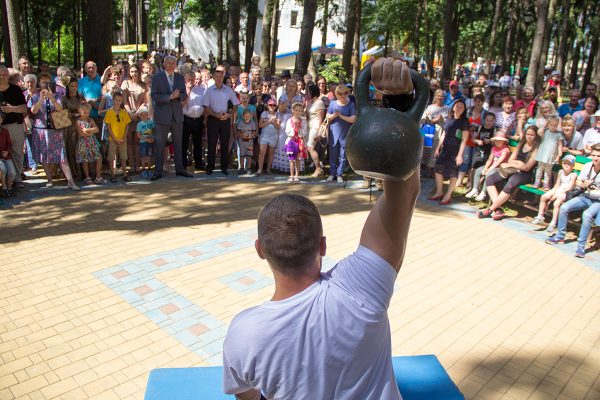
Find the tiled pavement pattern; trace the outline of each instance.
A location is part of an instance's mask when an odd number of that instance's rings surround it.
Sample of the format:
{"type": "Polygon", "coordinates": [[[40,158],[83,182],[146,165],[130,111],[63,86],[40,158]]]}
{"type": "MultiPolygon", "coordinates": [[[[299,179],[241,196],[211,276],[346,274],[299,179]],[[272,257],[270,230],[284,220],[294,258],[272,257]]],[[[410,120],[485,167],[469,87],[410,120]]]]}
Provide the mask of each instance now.
{"type": "MultiPolygon", "coordinates": [[[[1,213],[0,252],[3,262],[0,271],[0,399],[142,399],[149,370],[153,368],[199,366],[218,363],[220,340],[233,316],[243,309],[264,302],[273,292],[268,266],[255,255],[252,245],[258,208],[274,194],[289,191],[308,195],[320,206],[328,239],[327,268],[356,248],[362,224],[370,207],[367,192],[324,185],[289,185],[235,180],[171,180],[151,184],[33,197],[1,213]]],[[[600,274],[591,263],[597,252],[581,263],[569,252],[543,244],[540,235],[505,223],[477,220],[461,206],[442,208],[422,200],[413,218],[407,255],[389,311],[395,355],[435,353],[468,399],[600,399],[600,274]]]]}

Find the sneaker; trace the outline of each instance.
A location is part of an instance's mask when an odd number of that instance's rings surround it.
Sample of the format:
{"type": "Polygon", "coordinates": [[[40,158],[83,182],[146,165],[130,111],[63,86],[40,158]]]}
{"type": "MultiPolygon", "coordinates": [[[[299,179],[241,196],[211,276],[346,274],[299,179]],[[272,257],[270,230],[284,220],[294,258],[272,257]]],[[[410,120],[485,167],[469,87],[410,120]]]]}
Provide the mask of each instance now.
{"type": "Polygon", "coordinates": [[[575,255],[575,257],[580,258],[584,258],[585,256],[585,249],[583,248],[578,247],[576,250],[575,255]]]}
{"type": "Polygon", "coordinates": [[[554,231],[556,229],[556,225],[555,225],[551,223],[551,224],[548,225],[546,229],[546,232],[550,233],[554,231]]]}
{"type": "Polygon", "coordinates": [[[473,189],[465,195],[466,198],[471,199],[472,199],[478,196],[479,192],[475,189],[473,189]]]}
{"type": "Polygon", "coordinates": [[[244,175],[246,172],[246,170],[242,168],[243,169],[238,169],[238,175],[244,175]]]}
{"type": "Polygon", "coordinates": [[[476,201],[480,202],[485,200],[487,196],[485,191],[483,191],[479,193],[475,198],[476,201]]]}
{"type": "Polygon", "coordinates": [[[552,236],[545,240],[545,243],[553,245],[558,244],[564,244],[566,240],[557,238],[557,235],[552,235],[552,236]]]}
{"type": "Polygon", "coordinates": [[[503,210],[502,209],[499,209],[495,210],[492,216],[492,218],[495,222],[496,221],[500,220],[506,216],[503,210]]]}
{"type": "Polygon", "coordinates": [[[493,212],[491,209],[487,208],[486,209],[478,211],[477,214],[477,216],[479,219],[484,218],[491,217],[493,213],[493,212]]]}
{"type": "Polygon", "coordinates": [[[344,181],[342,177],[340,176],[338,176],[337,179],[337,183],[341,184],[345,182],[344,181]]]}
{"type": "Polygon", "coordinates": [[[540,215],[537,215],[532,221],[531,223],[534,225],[539,225],[543,224],[545,219],[544,216],[540,215]]]}
{"type": "Polygon", "coordinates": [[[335,176],[329,176],[326,181],[328,183],[329,183],[333,182],[336,178],[335,176]]]}

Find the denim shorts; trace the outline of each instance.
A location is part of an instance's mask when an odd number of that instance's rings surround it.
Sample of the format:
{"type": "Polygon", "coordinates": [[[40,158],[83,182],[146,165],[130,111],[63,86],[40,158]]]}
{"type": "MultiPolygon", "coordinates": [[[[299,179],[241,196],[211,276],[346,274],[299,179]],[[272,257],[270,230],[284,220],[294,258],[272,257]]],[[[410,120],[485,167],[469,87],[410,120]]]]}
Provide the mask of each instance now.
{"type": "Polygon", "coordinates": [[[265,132],[263,131],[259,138],[259,142],[262,146],[262,144],[266,144],[272,147],[275,147],[277,143],[278,137],[276,133],[275,132],[271,133],[265,132]]]}
{"type": "Polygon", "coordinates": [[[153,147],[153,143],[144,142],[140,142],[139,147],[140,158],[141,157],[152,157],[154,154],[153,147]]]}

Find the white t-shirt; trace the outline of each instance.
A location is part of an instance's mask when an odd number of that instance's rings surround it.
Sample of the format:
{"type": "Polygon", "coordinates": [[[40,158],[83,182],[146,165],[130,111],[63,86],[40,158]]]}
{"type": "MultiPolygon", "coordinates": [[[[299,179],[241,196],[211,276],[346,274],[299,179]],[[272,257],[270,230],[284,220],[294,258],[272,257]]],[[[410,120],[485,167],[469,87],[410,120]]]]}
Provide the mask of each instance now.
{"type": "Polygon", "coordinates": [[[591,146],[597,143],[600,143],[600,130],[599,130],[595,128],[591,128],[587,130],[586,131],[583,138],[583,146],[591,146]]]}
{"type": "Polygon", "coordinates": [[[387,312],[397,274],[390,264],[366,247],[360,246],[356,252],[341,261],[329,272],[321,274],[321,279],[297,295],[281,301],[270,301],[242,312],[233,319],[224,343],[224,372],[223,389],[228,394],[242,393],[253,388],[259,390],[270,400],[291,399],[380,400],[397,400],[401,398],[395,379],[391,359],[391,336],[387,312]]]}
{"type": "MultiPolygon", "coordinates": [[[[587,180],[592,179],[595,186],[600,187],[600,171],[598,174],[593,168],[593,162],[589,162],[585,163],[578,177],[579,180],[587,180]]],[[[594,196],[590,195],[590,191],[584,191],[584,195],[595,200],[599,200],[594,196]]]]}

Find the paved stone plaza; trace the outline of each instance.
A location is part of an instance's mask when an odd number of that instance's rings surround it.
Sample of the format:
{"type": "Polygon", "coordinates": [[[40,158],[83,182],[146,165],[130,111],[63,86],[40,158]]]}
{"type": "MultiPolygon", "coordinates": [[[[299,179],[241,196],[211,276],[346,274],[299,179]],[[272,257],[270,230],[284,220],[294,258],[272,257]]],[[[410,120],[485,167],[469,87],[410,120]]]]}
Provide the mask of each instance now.
{"type": "MultiPolygon", "coordinates": [[[[310,184],[290,185],[268,179],[220,178],[217,173],[212,178],[176,179],[95,188],[74,193],[59,189],[36,189],[0,207],[0,252],[3,261],[0,276],[0,399],[142,399],[150,369],[165,367],[220,365],[223,337],[234,314],[269,299],[274,288],[267,264],[258,259],[253,248],[257,211],[273,195],[287,191],[307,195],[320,206],[329,247],[324,269],[356,249],[362,225],[371,206],[368,191],[356,189],[360,181],[345,189],[340,185],[310,184]]],[[[543,243],[545,235],[520,221],[477,220],[473,207],[461,204],[443,208],[422,198],[413,218],[405,262],[400,272],[389,312],[395,355],[435,354],[467,399],[600,399],[600,257],[597,250],[582,260],[573,257],[574,243],[555,248],[543,243]]]]}

